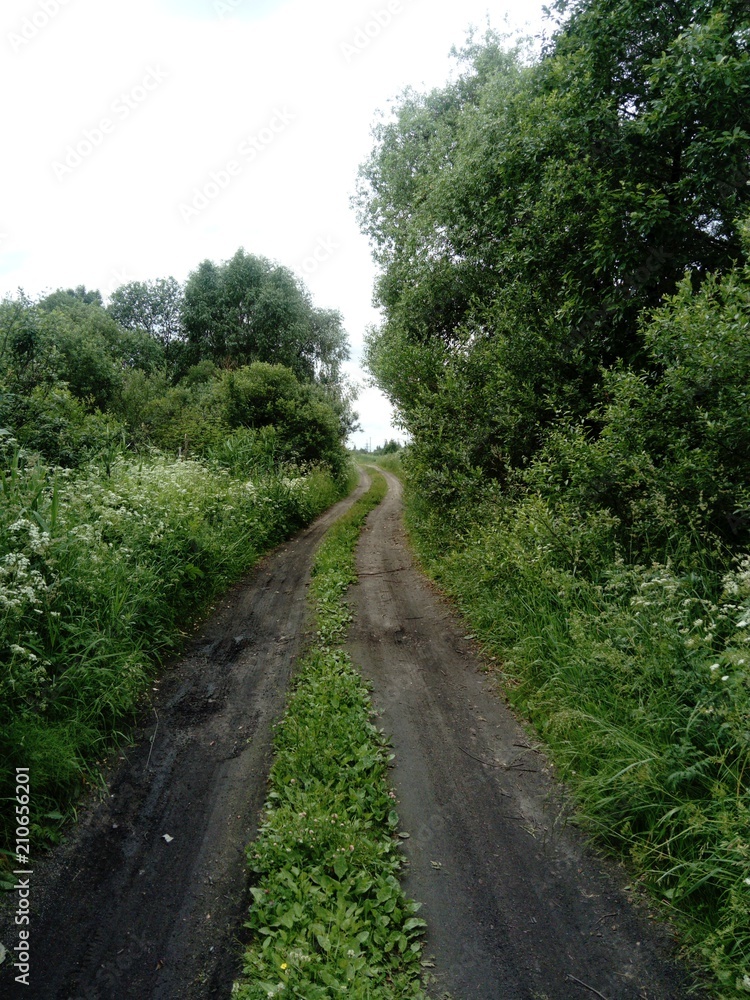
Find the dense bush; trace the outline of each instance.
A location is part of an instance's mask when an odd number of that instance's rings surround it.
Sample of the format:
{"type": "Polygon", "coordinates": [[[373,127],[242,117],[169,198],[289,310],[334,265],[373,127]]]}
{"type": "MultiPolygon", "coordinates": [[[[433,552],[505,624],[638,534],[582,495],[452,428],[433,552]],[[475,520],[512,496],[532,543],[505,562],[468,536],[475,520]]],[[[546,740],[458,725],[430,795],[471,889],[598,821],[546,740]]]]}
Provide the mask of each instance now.
{"type": "Polygon", "coordinates": [[[0,795],[8,795],[14,766],[29,767],[34,775],[34,837],[37,844],[52,836],[83,782],[95,778],[97,762],[128,724],[156,667],[181,645],[184,625],[263,551],[311,520],[347,488],[349,467],[344,441],[354,415],[337,367],[347,351],[339,315],[313,309],[306,290],[289,272],[274,269],[264,287],[263,350],[297,360],[302,382],[288,367],[255,363],[246,368],[233,348],[250,338],[240,278],[267,274],[269,264],[241,253],[219,274],[236,280],[230,297],[235,312],[214,316],[230,349],[187,356],[186,307],[192,323],[203,308],[195,281],[189,284],[187,300],[175,279],[122,286],[105,310],[100,293],[82,287],[54,292],[34,303],[22,293],[0,303],[0,795]],[[288,302],[305,312],[305,330],[295,329],[288,302]]]}
{"type": "MultiPolygon", "coordinates": [[[[22,297],[0,304],[0,426],[12,432],[24,447],[37,451],[51,463],[73,468],[111,448],[116,440],[136,451],[153,447],[177,456],[206,456],[239,428],[264,430],[266,445],[273,439],[275,464],[326,464],[337,476],[347,463],[344,442],[354,420],[348,391],[339,380],[332,358],[327,381],[301,381],[289,367],[261,362],[237,368],[236,359],[227,359],[228,368],[220,368],[208,357],[189,367],[175,384],[165,351],[173,342],[152,316],[155,333],[122,327],[90,294],[81,292],[57,292],[36,304],[22,297]]],[[[136,305],[145,308],[139,298],[122,294],[114,313],[129,318],[136,305]]]]}
{"type": "Polygon", "coordinates": [[[524,476],[525,482],[553,503],[563,503],[582,513],[606,508],[620,520],[622,544],[642,554],[657,551],[673,553],[696,543],[716,549],[721,543],[739,550],[750,542],[750,267],[729,272],[721,281],[710,275],[697,293],[687,277],[676,294],[643,325],[648,367],[641,371],[621,365],[602,374],[601,403],[585,420],[572,424],[561,420],[524,476]]]}

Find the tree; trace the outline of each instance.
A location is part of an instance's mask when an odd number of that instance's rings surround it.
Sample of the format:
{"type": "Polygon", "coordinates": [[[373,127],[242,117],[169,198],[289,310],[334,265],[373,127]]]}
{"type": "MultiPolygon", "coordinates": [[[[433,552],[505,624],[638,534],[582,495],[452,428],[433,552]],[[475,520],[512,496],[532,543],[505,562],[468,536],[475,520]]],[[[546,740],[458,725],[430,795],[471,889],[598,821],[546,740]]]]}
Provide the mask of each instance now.
{"type": "Polygon", "coordinates": [[[745,3],[733,2],[651,4],[643,0],[581,0],[556,6],[562,20],[541,59],[529,60],[521,46],[505,53],[494,34],[460,52],[464,73],[458,80],[425,96],[407,91],[391,119],[375,128],[375,151],[361,170],[358,200],[361,222],[382,271],[375,292],[386,322],[369,340],[369,360],[375,379],[392,398],[415,442],[411,455],[430,452],[429,467],[448,457],[468,474],[475,468],[500,478],[530,461],[563,411],[585,418],[597,401],[602,370],[620,360],[637,366],[647,358],[639,320],[675,290],[688,269],[697,288],[708,272],[723,273],[745,259],[737,223],[750,202],[750,119],[750,24],[745,3]]]}
{"type": "Polygon", "coordinates": [[[107,309],[111,316],[125,329],[133,331],[141,330],[146,332],[163,346],[165,350],[183,338],[181,316],[183,290],[181,284],[173,277],[144,282],[134,281],[121,286],[112,293],[107,309]]]}
{"type": "Polygon", "coordinates": [[[186,285],[182,316],[188,343],[187,359],[191,365],[206,358],[220,364],[245,365],[258,361],[284,365],[305,381],[321,378],[337,381],[341,364],[349,355],[339,313],[315,308],[306,289],[290,270],[274,264],[265,258],[251,255],[240,249],[230,260],[219,265],[205,260],[189,277],[186,285]]]}
{"type": "Polygon", "coordinates": [[[40,310],[48,311],[74,303],[80,303],[91,305],[103,306],[102,294],[97,290],[87,290],[84,285],[80,285],[73,289],[59,289],[42,299],[39,303],[40,310]]]}
{"type": "Polygon", "coordinates": [[[257,431],[273,428],[276,433],[280,459],[303,463],[326,463],[336,475],[342,471],[346,459],[341,421],[338,413],[327,398],[325,389],[317,385],[300,382],[291,370],[281,365],[255,361],[252,365],[223,373],[219,393],[223,406],[223,418],[232,429],[245,428],[257,431]]]}

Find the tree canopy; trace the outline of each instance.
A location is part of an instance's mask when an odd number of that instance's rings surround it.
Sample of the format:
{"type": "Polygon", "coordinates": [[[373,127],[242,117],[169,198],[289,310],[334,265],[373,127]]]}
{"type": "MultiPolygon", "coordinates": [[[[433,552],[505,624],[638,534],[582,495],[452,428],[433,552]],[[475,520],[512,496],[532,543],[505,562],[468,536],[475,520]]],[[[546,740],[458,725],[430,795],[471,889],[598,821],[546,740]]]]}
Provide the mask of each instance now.
{"type": "Polygon", "coordinates": [[[488,432],[477,446],[487,454],[487,436],[514,465],[525,460],[541,443],[540,432],[561,408],[587,413],[603,365],[643,358],[640,318],[676,289],[687,269],[697,287],[709,272],[722,273],[745,260],[738,224],[750,204],[750,30],[746,5],[734,2],[652,4],[638,0],[558,3],[559,26],[540,58],[531,58],[521,43],[506,51],[493,33],[457,53],[463,71],[455,82],[427,94],[405,93],[391,118],[375,127],[375,149],[361,170],[358,200],[360,219],[381,269],[375,295],[387,318],[370,343],[370,360],[377,380],[393,397],[409,430],[418,429],[422,402],[453,380],[471,379],[473,410],[483,395],[481,422],[488,432]]]}
{"type": "Polygon", "coordinates": [[[374,151],[361,169],[357,201],[362,229],[369,235],[380,272],[375,291],[385,322],[368,336],[368,364],[378,385],[390,396],[437,491],[456,489],[459,474],[514,482],[562,424],[580,423],[595,439],[602,427],[602,396],[609,391],[605,373],[618,364],[659,379],[664,368],[650,350],[647,320],[688,275],[695,294],[710,275],[730,274],[748,261],[740,230],[750,202],[750,14],[740,0],[652,3],[647,0],[561,0],[553,9],[557,24],[539,56],[520,41],[509,48],[491,31],[457,52],[460,72],[455,81],[428,93],[405,92],[390,115],[374,127],[374,151]]]}
{"type": "Polygon", "coordinates": [[[173,278],[124,284],[113,293],[105,310],[100,292],[79,288],[57,291],[33,302],[23,294],[0,303],[0,425],[27,448],[58,464],[74,466],[109,448],[115,438],[133,448],[154,447],[181,454],[223,455],[229,462],[260,462],[324,463],[337,473],[345,466],[344,442],[358,420],[352,408],[353,393],[340,369],[349,352],[339,312],[315,308],[305,287],[290,271],[240,250],[223,265],[204,260],[183,286],[173,278]],[[231,438],[235,442],[224,454],[223,441],[231,438]]]}
{"type": "Polygon", "coordinates": [[[221,264],[206,260],[189,276],[185,289],[182,313],[182,323],[187,342],[187,356],[192,365],[205,358],[217,362],[247,365],[257,361],[284,365],[304,381],[319,379],[335,382],[339,379],[341,363],[349,356],[340,313],[314,307],[308,291],[294,273],[262,257],[249,254],[240,248],[231,259],[221,264]]]}

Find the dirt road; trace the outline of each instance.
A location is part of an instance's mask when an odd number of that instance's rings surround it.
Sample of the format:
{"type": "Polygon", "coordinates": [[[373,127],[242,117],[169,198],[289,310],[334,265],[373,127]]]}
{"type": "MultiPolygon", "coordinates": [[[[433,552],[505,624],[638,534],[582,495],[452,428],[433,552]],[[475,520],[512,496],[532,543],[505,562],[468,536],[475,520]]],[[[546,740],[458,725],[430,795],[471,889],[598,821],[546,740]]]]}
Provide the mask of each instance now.
{"type": "MultiPolygon", "coordinates": [[[[397,753],[393,773],[410,864],[406,886],[429,923],[428,954],[434,957],[434,996],[450,988],[456,1000],[562,1000],[582,998],[675,1000],[686,995],[686,984],[670,961],[668,937],[631,907],[621,874],[611,872],[561,820],[560,802],[543,757],[534,750],[472,658],[459,626],[412,565],[400,521],[400,483],[389,475],[390,494],[370,518],[359,549],[360,584],[352,590],[357,616],[350,647],[374,684],[374,697],[397,753]]],[[[326,527],[352,501],[351,497],[268,558],[226,597],[182,661],[167,674],[154,700],[154,714],[110,780],[109,797],[88,811],[65,847],[35,870],[32,882],[31,989],[14,986],[10,961],[0,968],[0,997],[32,997],[36,1000],[227,1000],[237,968],[237,936],[246,902],[243,848],[255,835],[270,763],[272,724],[281,714],[294,657],[301,645],[311,557],[326,527]]],[[[11,947],[16,936],[6,909],[0,940],[11,947]]]]}
{"type": "MultiPolygon", "coordinates": [[[[55,856],[35,867],[31,883],[31,987],[16,986],[10,959],[0,969],[0,997],[51,1000],[188,1000],[228,996],[238,968],[237,934],[247,902],[243,847],[255,836],[271,761],[272,724],[282,715],[292,664],[303,637],[308,579],[312,557],[326,529],[366,489],[364,481],[354,494],[259,564],[252,574],[225,597],[182,661],[168,673],[153,700],[155,712],[110,780],[110,797],[87,812],[79,829],[55,856]]],[[[10,951],[18,938],[6,902],[0,918],[0,939],[10,951]]]]}
{"type": "Polygon", "coordinates": [[[401,521],[400,483],[389,474],[389,495],[371,515],[358,551],[359,585],[354,589],[355,623],[349,643],[353,656],[374,685],[374,706],[382,712],[380,724],[392,738],[396,764],[392,773],[409,862],[405,891],[424,904],[420,914],[428,921],[427,954],[434,957],[434,996],[449,989],[456,1000],[577,1000],[599,996],[611,1000],[677,1000],[688,995],[684,973],[670,961],[669,936],[630,904],[624,874],[595,855],[565,822],[562,801],[543,756],[535,750],[472,655],[462,627],[413,566],[401,521]]]}

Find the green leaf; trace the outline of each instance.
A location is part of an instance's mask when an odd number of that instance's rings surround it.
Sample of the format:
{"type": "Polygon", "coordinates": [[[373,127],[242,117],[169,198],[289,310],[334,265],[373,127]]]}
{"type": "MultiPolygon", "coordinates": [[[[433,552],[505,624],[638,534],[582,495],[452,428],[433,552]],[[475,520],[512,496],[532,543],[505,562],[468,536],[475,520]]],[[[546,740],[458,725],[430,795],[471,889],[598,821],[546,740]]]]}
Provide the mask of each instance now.
{"type": "Polygon", "coordinates": [[[349,867],[347,859],[343,855],[339,855],[334,862],[334,870],[337,876],[342,879],[346,873],[349,867]]]}

